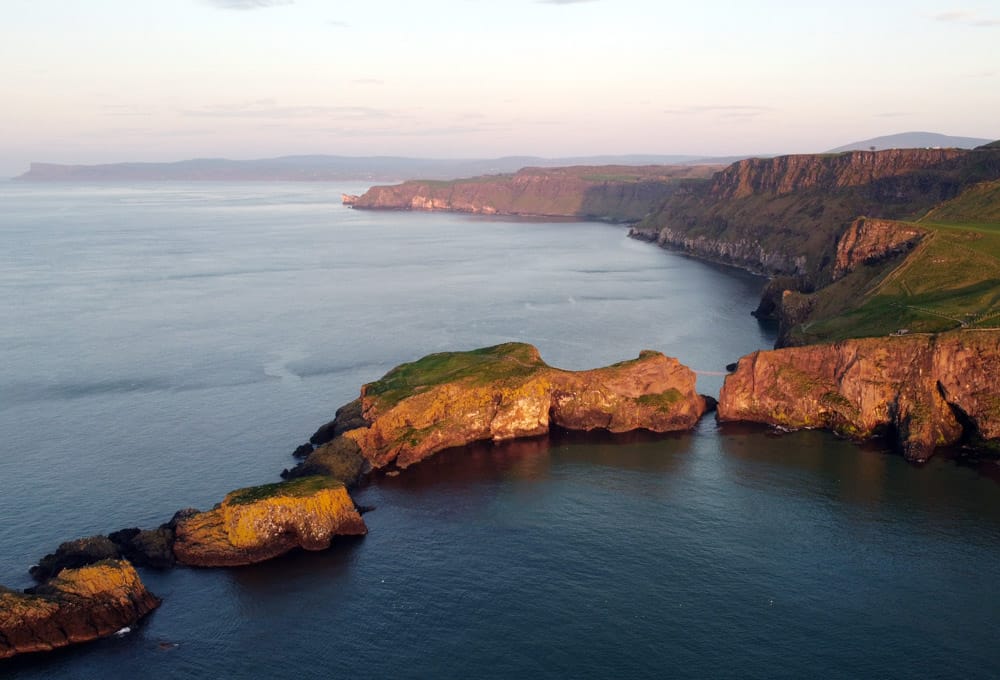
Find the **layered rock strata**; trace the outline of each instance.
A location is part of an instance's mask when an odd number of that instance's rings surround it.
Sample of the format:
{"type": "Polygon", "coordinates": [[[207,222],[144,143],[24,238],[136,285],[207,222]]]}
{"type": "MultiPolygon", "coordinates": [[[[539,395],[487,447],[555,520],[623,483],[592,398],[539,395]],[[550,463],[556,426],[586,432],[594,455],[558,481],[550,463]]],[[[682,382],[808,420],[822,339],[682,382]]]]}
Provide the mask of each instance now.
{"type": "Polygon", "coordinates": [[[160,604],[160,600],[147,591],[129,562],[109,560],[75,569],[65,569],[44,584],[24,593],[20,593],[0,588],[0,658],[31,652],[45,651],[109,636],[126,627],[133,625],[160,604]]]}
{"type": "Polygon", "coordinates": [[[553,368],[544,363],[535,347],[519,342],[477,350],[436,354],[395,368],[380,380],[363,386],[358,405],[344,411],[351,414],[359,406],[365,426],[347,430],[306,459],[302,466],[321,465],[320,452],[336,446],[340,456],[360,455],[370,468],[407,467],[441,450],[484,440],[500,441],[546,434],[553,425],[572,430],[601,429],[616,433],[639,429],[661,432],[691,429],[706,409],[706,400],[695,391],[695,373],[675,360],[653,351],[643,351],[637,359],[594,370],[574,372],[553,368]]]}
{"type": "Polygon", "coordinates": [[[883,220],[916,220],[937,204],[952,198],[968,187],[1000,177],[1000,149],[983,148],[972,150],[946,149],[901,149],[787,156],[739,161],[716,173],[710,181],[692,183],[670,195],[661,206],[634,228],[631,234],[702,258],[734,265],[770,276],[792,276],[801,280],[812,290],[832,282],[839,239],[860,216],[883,220]]]}
{"type": "Polygon", "coordinates": [[[819,186],[834,189],[870,185],[878,181],[911,174],[916,169],[943,166],[968,155],[968,151],[959,149],[889,149],[880,151],[852,151],[835,154],[811,154],[778,156],[774,158],[752,158],[735,162],[716,175],[712,183],[710,194],[719,199],[734,199],[763,194],[779,196],[819,186]]]}
{"type": "Polygon", "coordinates": [[[893,437],[906,459],[919,462],[928,459],[937,447],[956,443],[966,437],[993,445],[1000,443],[1000,397],[996,382],[1000,372],[1000,331],[966,331],[942,334],[856,339],[836,343],[756,352],[740,359],[735,372],[726,377],[718,403],[719,421],[753,421],[789,429],[826,428],[851,438],[866,438],[882,432],[893,437]]]}
{"type": "Polygon", "coordinates": [[[229,493],[220,505],[207,512],[190,511],[177,518],[173,550],[177,561],[185,565],[203,567],[240,566],[271,559],[296,548],[315,551],[328,548],[334,536],[354,536],[367,534],[367,528],[342,482],[333,478],[313,476],[280,483],[242,489],[229,493]]]}
{"type": "Polygon", "coordinates": [[[841,278],[861,266],[875,264],[910,250],[927,234],[927,230],[908,223],[889,220],[862,218],[855,220],[838,240],[836,250],[833,275],[834,280],[841,278]]]}

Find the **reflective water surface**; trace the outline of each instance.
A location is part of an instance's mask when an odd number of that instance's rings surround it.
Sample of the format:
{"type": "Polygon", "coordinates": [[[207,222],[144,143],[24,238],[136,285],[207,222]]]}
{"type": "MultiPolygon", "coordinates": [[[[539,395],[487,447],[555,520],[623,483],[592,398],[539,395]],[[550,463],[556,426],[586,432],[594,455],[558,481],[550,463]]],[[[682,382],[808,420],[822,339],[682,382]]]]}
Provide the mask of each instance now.
{"type": "MultiPolygon", "coordinates": [[[[0,662],[4,677],[531,677],[996,677],[1000,666],[994,635],[998,596],[993,572],[1000,561],[1000,511],[995,462],[966,467],[944,457],[914,468],[876,443],[862,448],[817,431],[780,435],[753,426],[718,426],[710,416],[688,435],[587,438],[565,433],[530,441],[446,452],[395,477],[377,477],[356,494],[371,532],[321,553],[300,553],[244,569],[143,571],[143,579],[165,604],[131,634],[43,656],[0,662]]],[[[30,586],[26,567],[64,540],[134,525],[155,526],[181,507],[209,507],[234,487],[274,481],[295,447],[367,382],[399,363],[432,352],[520,340],[535,343],[550,364],[573,369],[597,367],[657,348],[700,370],[699,389],[716,394],[725,364],[774,340],[750,315],[762,282],[753,276],[684,258],[625,237],[625,228],[594,223],[498,221],[455,215],[350,211],[338,205],[341,192],[358,193],[362,186],[312,184],[0,185],[0,433],[0,584],[30,586]]]]}

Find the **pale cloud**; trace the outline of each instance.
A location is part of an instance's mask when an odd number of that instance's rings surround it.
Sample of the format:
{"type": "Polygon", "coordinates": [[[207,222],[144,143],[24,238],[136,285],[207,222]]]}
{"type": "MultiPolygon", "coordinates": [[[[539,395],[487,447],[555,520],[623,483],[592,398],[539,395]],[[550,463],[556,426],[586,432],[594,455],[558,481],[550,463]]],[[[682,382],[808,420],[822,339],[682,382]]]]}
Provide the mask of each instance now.
{"type": "Polygon", "coordinates": [[[881,113],[873,114],[874,117],[883,118],[894,118],[906,116],[911,115],[910,112],[885,112],[881,113]]]}
{"type": "Polygon", "coordinates": [[[100,108],[106,115],[113,116],[148,116],[152,115],[152,111],[148,108],[138,107],[128,104],[105,104],[100,108]]]}
{"type": "Polygon", "coordinates": [[[759,116],[774,110],[770,107],[754,105],[737,105],[695,105],[665,109],[663,113],[676,116],[693,115],[713,115],[726,118],[750,118],[759,116]]]}
{"type": "Polygon", "coordinates": [[[591,2],[596,0],[535,0],[540,4],[565,5],[574,4],[578,4],[586,2],[591,2]]]}
{"type": "Polygon", "coordinates": [[[465,125],[453,125],[449,126],[417,126],[406,128],[391,127],[361,128],[328,128],[321,131],[340,137],[425,137],[454,136],[509,131],[509,127],[486,125],[479,126],[465,125]]]}
{"type": "Polygon", "coordinates": [[[349,22],[338,20],[327,20],[327,25],[337,28],[349,28],[350,26],[349,22]]]}
{"type": "Polygon", "coordinates": [[[243,10],[248,10],[293,4],[295,0],[202,0],[206,3],[222,9],[243,10]]]}
{"type": "Polygon", "coordinates": [[[355,84],[364,85],[381,85],[385,84],[385,81],[375,78],[358,78],[350,81],[355,84]]]}
{"type": "Polygon", "coordinates": [[[215,118],[280,119],[327,118],[342,120],[394,119],[406,118],[406,115],[366,106],[320,106],[316,105],[298,106],[279,106],[272,100],[258,100],[250,103],[213,105],[195,109],[181,110],[181,114],[188,117],[215,118]]]}
{"type": "Polygon", "coordinates": [[[956,23],[979,27],[991,27],[1000,26],[1000,18],[984,16],[976,11],[970,10],[952,10],[932,15],[931,18],[938,22],[956,23]]]}
{"type": "Polygon", "coordinates": [[[966,11],[957,10],[939,13],[932,16],[933,20],[945,22],[959,21],[968,17],[970,13],[966,11]]]}

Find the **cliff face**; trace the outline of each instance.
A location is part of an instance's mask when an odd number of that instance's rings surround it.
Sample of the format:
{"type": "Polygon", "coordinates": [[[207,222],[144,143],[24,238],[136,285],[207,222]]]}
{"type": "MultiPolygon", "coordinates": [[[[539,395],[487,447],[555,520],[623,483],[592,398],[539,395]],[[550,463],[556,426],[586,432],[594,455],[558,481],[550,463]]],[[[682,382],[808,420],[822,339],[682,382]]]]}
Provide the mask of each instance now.
{"type": "Polygon", "coordinates": [[[862,216],[886,220],[915,220],[936,205],[957,195],[964,187],[1000,177],[1000,149],[896,149],[882,151],[858,151],[839,154],[801,155],[738,161],[715,175],[711,182],[671,194],[660,208],[636,226],[635,233],[667,247],[682,250],[697,256],[729,263],[768,275],[797,277],[809,291],[832,281],[837,244],[853,222],[862,216]]]}
{"type": "Polygon", "coordinates": [[[31,652],[44,651],[112,635],[124,627],[132,625],[159,605],[160,601],[146,590],[132,566],[124,561],[106,561],[77,569],[64,569],[58,576],[26,593],[18,593],[0,588],[0,658],[31,652]]]}
{"type": "Polygon", "coordinates": [[[177,521],[174,551],[177,561],[183,564],[202,567],[239,566],[267,560],[299,547],[309,550],[327,549],[334,535],[365,535],[367,528],[342,483],[334,479],[319,477],[306,477],[293,481],[238,490],[230,493],[219,506],[209,512],[195,512],[177,521]]]}
{"type": "Polygon", "coordinates": [[[704,235],[693,235],[685,231],[664,227],[655,235],[655,242],[662,247],[691,254],[703,259],[736,266],[752,272],[768,275],[804,276],[809,273],[807,256],[786,248],[771,248],[757,238],[740,238],[733,240],[716,238],[704,235]]]}
{"type": "Polygon", "coordinates": [[[835,258],[833,276],[836,280],[866,264],[873,264],[911,249],[927,234],[927,230],[905,223],[879,219],[859,218],[853,222],[838,241],[835,258]]]}
{"type": "Polygon", "coordinates": [[[328,446],[359,452],[371,468],[384,468],[393,465],[404,468],[442,450],[484,440],[500,441],[546,434],[553,425],[574,430],[604,429],[615,433],[641,429],[662,432],[692,428],[706,408],[705,400],[695,392],[695,374],[676,360],[655,352],[643,352],[638,359],[591,371],[565,371],[546,366],[535,347],[517,342],[478,350],[437,354],[398,367],[378,381],[364,386],[359,403],[366,426],[352,429],[319,448],[300,467],[308,470],[321,461],[328,446]]]}
{"type": "Polygon", "coordinates": [[[939,167],[967,155],[966,151],[955,149],[891,149],[882,151],[855,151],[837,154],[805,155],[792,155],[766,159],[755,158],[738,161],[715,175],[709,193],[718,200],[736,199],[765,194],[779,196],[817,187],[832,189],[870,185],[879,180],[907,175],[919,169],[939,167]]]}
{"type": "Polygon", "coordinates": [[[957,443],[964,435],[996,444],[1000,438],[1000,392],[996,380],[1000,372],[1000,331],[961,331],[946,334],[857,339],[831,344],[763,351],[741,358],[735,372],[726,378],[718,403],[718,418],[722,421],[753,421],[786,428],[826,428],[852,438],[866,438],[881,432],[892,433],[907,460],[923,461],[930,457],[936,447],[957,443]]]}
{"type": "Polygon", "coordinates": [[[597,218],[618,221],[634,221],[642,218],[659,205],[675,190],[681,180],[706,178],[717,168],[713,166],[583,166],[563,168],[525,168],[512,175],[493,175],[448,182],[410,181],[398,185],[373,187],[361,196],[343,196],[344,204],[361,209],[379,209],[447,211],[492,215],[530,215],[597,218]]]}

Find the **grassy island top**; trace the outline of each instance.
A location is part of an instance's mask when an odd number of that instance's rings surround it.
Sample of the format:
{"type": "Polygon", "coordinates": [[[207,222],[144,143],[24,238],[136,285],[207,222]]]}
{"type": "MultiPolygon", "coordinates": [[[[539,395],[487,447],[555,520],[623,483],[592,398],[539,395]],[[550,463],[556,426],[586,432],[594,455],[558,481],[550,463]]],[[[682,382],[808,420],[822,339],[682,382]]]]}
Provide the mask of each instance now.
{"type": "Polygon", "coordinates": [[[301,498],[310,496],[324,490],[341,488],[345,485],[338,479],[327,476],[308,476],[287,481],[262,485],[234,490],[226,496],[225,503],[231,505],[244,505],[278,497],[301,498]]]}
{"type": "Polygon", "coordinates": [[[379,380],[365,385],[362,392],[366,397],[376,400],[382,408],[387,408],[412,395],[441,384],[465,380],[478,385],[484,385],[500,381],[525,379],[541,370],[550,368],[541,358],[536,348],[529,344],[513,342],[467,351],[437,353],[428,355],[416,361],[403,364],[393,369],[379,380]]]}

